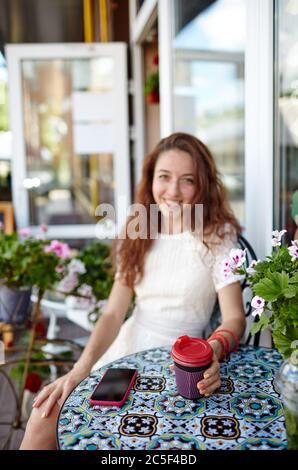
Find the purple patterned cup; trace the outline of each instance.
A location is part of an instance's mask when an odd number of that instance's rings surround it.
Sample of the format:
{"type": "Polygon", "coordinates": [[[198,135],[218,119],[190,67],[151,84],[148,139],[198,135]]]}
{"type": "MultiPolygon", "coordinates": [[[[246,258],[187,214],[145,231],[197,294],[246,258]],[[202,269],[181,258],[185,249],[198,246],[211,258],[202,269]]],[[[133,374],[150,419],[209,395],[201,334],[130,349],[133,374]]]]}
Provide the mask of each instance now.
{"type": "Polygon", "coordinates": [[[185,398],[192,399],[196,399],[202,397],[197,387],[198,382],[203,379],[204,371],[209,368],[212,362],[213,355],[213,351],[209,343],[202,339],[196,338],[192,338],[188,336],[182,336],[177,339],[172,348],[171,355],[174,361],[174,368],[178,393],[185,398]]]}

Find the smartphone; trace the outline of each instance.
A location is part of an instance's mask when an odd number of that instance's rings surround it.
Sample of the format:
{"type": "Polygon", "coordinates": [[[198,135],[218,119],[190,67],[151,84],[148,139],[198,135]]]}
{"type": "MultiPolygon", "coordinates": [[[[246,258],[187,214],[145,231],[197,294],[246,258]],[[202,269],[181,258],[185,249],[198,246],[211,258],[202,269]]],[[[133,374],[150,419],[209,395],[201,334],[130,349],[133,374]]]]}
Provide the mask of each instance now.
{"type": "Polygon", "coordinates": [[[106,372],[94,390],[90,398],[90,405],[116,406],[122,406],[125,402],[136,377],[138,373],[138,369],[132,369],[110,368],[106,372]]]}

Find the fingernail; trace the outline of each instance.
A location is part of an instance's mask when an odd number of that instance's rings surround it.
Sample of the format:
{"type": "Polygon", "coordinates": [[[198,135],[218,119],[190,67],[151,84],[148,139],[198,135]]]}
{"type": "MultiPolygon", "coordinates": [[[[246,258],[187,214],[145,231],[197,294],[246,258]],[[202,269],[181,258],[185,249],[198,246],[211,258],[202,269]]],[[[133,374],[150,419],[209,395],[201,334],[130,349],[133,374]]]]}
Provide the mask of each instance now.
{"type": "Polygon", "coordinates": [[[211,394],[212,393],[205,393],[205,397],[209,397],[211,394]]]}
{"type": "Polygon", "coordinates": [[[46,418],[46,412],[44,412],[41,416],[41,418],[46,418]]]}
{"type": "Polygon", "coordinates": [[[204,379],[208,379],[210,376],[210,374],[206,373],[203,375],[204,379]]]}

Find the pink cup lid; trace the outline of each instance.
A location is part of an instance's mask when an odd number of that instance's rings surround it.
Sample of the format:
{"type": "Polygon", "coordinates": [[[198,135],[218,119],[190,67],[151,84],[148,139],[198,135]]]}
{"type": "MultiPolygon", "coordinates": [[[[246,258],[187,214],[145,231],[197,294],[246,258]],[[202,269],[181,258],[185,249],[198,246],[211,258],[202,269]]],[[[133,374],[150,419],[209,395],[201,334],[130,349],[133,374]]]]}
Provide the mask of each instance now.
{"type": "Polygon", "coordinates": [[[203,339],[190,337],[185,335],[178,338],[174,344],[172,348],[171,356],[175,362],[181,365],[192,367],[202,367],[209,364],[212,360],[213,356],[213,350],[209,343],[203,339]]]}

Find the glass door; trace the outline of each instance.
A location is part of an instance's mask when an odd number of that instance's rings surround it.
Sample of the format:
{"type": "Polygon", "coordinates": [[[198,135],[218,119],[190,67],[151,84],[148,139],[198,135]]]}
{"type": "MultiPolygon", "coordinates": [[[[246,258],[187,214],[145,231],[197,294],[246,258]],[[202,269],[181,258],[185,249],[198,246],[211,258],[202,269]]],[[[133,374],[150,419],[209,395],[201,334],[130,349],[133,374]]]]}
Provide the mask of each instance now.
{"type": "MultiPolygon", "coordinates": [[[[130,202],[129,153],[128,135],[126,45],[110,44],[40,45],[11,45],[7,47],[10,93],[11,122],[13,134],[13,193],[16,210],[17,226],[34,226],[48,224],[50,237],[79,238],[91,238],[95,236],[94,228],[97,221],[96,210],[100,204],[110,204],[116,211],[120,202],[123,209],[123,198],[127,207],[130,202]]],[[[118,224],[124,222],[118,218],[118,224]]]]}

